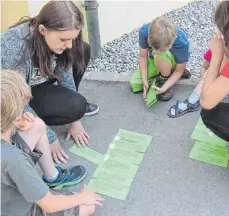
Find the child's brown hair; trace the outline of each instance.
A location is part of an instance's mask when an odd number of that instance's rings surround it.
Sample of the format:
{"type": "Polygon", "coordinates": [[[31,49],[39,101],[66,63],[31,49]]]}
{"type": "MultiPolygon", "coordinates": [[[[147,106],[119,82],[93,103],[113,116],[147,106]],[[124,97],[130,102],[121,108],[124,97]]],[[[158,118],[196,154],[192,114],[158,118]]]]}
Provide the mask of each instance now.
{"type": "Polygon", "coordinates": [[[17,72],[9,70],[2,70],[0,71],[1,83],[0,87],[1,89],[1,133],[3,133],[8,129],[9,129],[13,122],[20,114],[23,110],[24,107],[26,103],[28,103],[32,95],[31,94],[31,90],[27,83],[26,83],[25,79],[22,75],[17,72]]]}

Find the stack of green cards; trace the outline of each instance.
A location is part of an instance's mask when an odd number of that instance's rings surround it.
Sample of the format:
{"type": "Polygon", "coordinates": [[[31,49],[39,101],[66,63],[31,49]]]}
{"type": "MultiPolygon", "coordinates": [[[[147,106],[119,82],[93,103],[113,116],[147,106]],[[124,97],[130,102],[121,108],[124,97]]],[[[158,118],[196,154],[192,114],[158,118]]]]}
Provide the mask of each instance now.
{"type": "Polygon", "coordinates": [[[197,140],[194,145],[189,156],[190,156],[190,158],[202,161],[220,166],[227,167],[229,158],[228,153],[226,147],[226,141],[223,140],[217,136],[208,129],[206,127],[202,121],[200,118],[192,134],[191,138],[195,140],[197,140]]]}
{"type": "Polygon", "coordinates": [[[202,142],[196,141],[192,150],[191,149],[190,158],[213,164],[220,166],[227,167],[228,163],[228,153],[226,148],[211,144],[202,142]]]}
{"type": "Polygon", "coordinates": [[[127,196],[131,186],[132,182],[143,159],[146,151],[151,142],[152,138],[151,136],[145,135],[120,129],[110,145],[108,150],[105,155],[102,163],[98,167],[93,175],[91,180],[87,186],[92,189],[96,189],[100,194],[106,195],[118,199],[125,200],[127,196]]]}

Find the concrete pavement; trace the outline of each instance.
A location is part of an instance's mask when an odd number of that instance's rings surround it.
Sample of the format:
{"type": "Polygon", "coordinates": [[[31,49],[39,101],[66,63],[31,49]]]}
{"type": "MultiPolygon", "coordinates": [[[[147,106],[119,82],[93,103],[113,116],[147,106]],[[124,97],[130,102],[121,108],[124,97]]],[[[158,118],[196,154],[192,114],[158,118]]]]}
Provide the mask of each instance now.
{"type": "MultiPolygon", "coordinates": [[[[131,93],[127,82],[84,81],[81,83],[80,92],[91,102],[97,103],[100,107],[100,111],[97,115],[90,117],[84,117],[82,121],[85,128],[91,137],[90,143],[89,147],[101,153],[105,153],[110,143],[120,128],[151,135],[153,136],[153,140],[148,150],[132,185],[127,200],[122,201],[107,197],[105,199],[104,207],[97,209],[95,216],[217,216],[229,216],[229,170],[228,169],[189,159],[189,155],[193,142],[190,138],[192,132],[199,117],[199,112],[188,114],[182,117],[175,119],[170,119],[166,114],[169,108],[178,99],[185,99],[192,92],[193,86],[176,85],[175,94],[173,100],[169,102],[159,102],[150,108],[146,108],[143,102],[142,94],[135,94],[131,93]]],[[[88,175],[85,181],[79,185],[70,189],[76,191],[85,184],[89,182],[91,176],[96,168],[96,165],[86,160],[69,153],[70,157],[69,165],[83,164],[88,170],[88,175]]],[[[58,133],[62,140],[62,144],[66,150],[71,142],[64,142],[64,138],[68,126],[54,128],[58,133]]]]}

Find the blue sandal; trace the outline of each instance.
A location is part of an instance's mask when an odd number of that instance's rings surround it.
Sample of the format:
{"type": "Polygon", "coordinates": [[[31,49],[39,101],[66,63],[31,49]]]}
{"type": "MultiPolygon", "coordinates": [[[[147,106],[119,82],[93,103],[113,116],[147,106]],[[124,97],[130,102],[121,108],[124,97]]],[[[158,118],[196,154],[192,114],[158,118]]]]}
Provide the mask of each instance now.
{"type": "Polygon", "coordinates": [[[179,106],[180,102],[178,99],[175,105],[171,106],[171,107],[168,112],[168,116],[172,118],[176,118],[181,116],[189,112],[193,112],[197,111],[201,109],[200,103],[199,101],[194,104],[189,103],[187,98],[183,103],[185,103],[187,105],[187,109],[185,110],[183,110],[179,109],[179,106]],[[175,111],[175,115],[172,115],[171,110],[174,109],[175,111]]]}

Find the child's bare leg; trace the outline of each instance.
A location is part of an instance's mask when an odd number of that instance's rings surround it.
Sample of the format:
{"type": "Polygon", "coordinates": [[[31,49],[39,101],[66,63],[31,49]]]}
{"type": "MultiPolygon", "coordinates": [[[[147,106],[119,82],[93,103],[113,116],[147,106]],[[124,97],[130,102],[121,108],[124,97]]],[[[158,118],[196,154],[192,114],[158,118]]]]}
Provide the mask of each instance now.
{"type": "Polygon", "coordinates": [[[32,151],[36,149],[42,152],[43,154],[41,158],[39,160],[39,164],[42,170],[45,177],[50,178],[55,178],[58,174],[58,172],[56,168],[52,159],[48,138],[46,134],[46,128],[45,124],[41,119],[37,118],[36,119],[32,126],[29,130],[23,132],[19,132],[20,135],[27,144],[32,151]]]}

